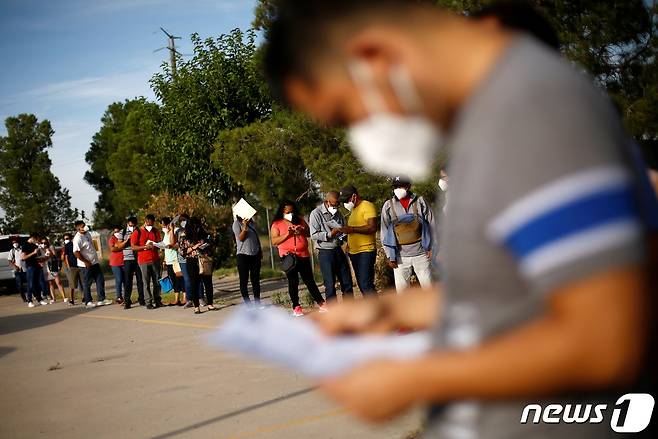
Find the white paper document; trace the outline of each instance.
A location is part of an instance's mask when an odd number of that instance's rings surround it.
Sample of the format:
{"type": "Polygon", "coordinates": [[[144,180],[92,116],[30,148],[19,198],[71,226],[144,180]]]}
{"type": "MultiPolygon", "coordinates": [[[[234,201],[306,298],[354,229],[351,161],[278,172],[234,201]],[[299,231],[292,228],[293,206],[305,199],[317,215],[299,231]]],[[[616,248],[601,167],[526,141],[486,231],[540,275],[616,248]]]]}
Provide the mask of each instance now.
{"type": "Polygon", "coordinates": [[[377,359],[405,360],[417,357],[430,350],[431,342],[429,333],[416,333],[405,335],[387,335],[349,336],[327,337],[309,320],[291,317],[287,312],[276,308],[270,308],[263,310],[252,310],[244,308],[237,311],[219,328],[208,336],[208,341],[212,346],[272,362],[292,369],[314,378],[325,378],[339,375],[362,363],[377,359]]]}
{"type": "Polygon", "coordinates": [[[146,244],[151,244],[156,247],[160,249],[166,249],[167,245],[163,242],[156,242],[149,240],[148,240],[146,244]]]}
{"type": "Polygon", "coordinates": [[[233,206],[233,214],[243,219],[251,219],[257,212],[247,201],[242,198],[233,206]]]}

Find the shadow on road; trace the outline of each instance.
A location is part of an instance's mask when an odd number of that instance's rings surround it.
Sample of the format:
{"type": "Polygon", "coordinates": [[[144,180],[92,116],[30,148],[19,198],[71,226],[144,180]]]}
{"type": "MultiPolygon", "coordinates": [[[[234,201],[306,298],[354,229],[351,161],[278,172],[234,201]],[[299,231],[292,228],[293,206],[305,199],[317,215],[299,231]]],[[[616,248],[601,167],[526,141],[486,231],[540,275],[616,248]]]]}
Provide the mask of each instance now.
{"type": "MultiPolygon", "coordinates": [[[[81,306],[77,306],[70,308],[53,309],[46,311],[40,311],[17,314],[0,317],[0,335],[4,335],[45,326],[60,322],[66,319],[91,311],[81,306]]],[[[55,307],[59,305],[47,305],[55,307]]]]}
{"type": "Polygon", "coordinates": [[[0,358],[10,353],[15,351],[17,349],[14,347],[4,346],[0,346],[0,358]]]}
{"type": "Polygon", "coordinates": [[[252,411],[283,401],[312,392],[315,388],[311,387],[256,404],[252,405],[212,418],[160,435],[152,437],[151,439],[164,439],[169,438],[186,433],[193,430],[252,411]]]}

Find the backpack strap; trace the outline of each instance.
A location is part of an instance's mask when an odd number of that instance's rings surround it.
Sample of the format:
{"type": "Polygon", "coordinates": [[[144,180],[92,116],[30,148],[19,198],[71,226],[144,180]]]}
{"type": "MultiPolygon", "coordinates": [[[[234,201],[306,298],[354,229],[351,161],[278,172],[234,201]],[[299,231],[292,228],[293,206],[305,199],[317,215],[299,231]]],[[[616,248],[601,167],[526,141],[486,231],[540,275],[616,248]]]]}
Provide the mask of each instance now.
{"type": "Polygon", "coordinates": [[[393,221],[393,223],[397,223],[400,221],[396,212],[395,205],[396,200],[394,196],[391,200],[390,211],[391,217],[393,221]]]}

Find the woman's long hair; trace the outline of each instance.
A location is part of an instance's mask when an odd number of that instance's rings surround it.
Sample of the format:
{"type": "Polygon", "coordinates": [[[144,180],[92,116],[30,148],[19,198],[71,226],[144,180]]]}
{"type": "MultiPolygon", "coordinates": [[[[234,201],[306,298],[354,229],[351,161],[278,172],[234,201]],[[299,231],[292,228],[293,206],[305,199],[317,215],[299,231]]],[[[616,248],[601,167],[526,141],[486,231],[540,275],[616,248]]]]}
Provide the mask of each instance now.
{"type": "Polygon", "coordinates": [[[292,223],[296,225],[301,223],[300,217],[299,213],[298,208],[295,202],[290,200],[283,200],[280,204],[275,214],[273,219],[273,223],[280,220],[284,219],[284,213],[285,206],[292,206],[292,212],[293,216],[292,223]]]}
{"type": "Polygon", "coordinates": [[[195,243],[206,239],[208,235],[203,226],[201,220],[197,217],[191,217],[187,222],[185,230],[186,239],[191,242],[195,243]]]}

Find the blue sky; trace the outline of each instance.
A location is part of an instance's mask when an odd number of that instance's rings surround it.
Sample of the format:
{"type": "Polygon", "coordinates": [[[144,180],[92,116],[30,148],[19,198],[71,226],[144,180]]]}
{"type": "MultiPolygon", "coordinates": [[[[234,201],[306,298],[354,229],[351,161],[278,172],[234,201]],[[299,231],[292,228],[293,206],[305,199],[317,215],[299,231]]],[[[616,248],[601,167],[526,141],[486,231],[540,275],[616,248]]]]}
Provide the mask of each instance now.
{"type": "Polygon", "coordinates": [[[3,123],[6,117],[22,113],[34,113],[40,120],[49,119],[54,129],[53,148],[49,151],[53,164],[52,170],[71,194],[73,207],[85,210],[90,218],[98,194],[82,180],[87,167],[84,156],[93,135],[100,127],[100,118],[109,103],[140,95],[155,100],[147,81],[168,58],[168,51],[152,52],[167,44],[159,26],[184,39],[176,41],[180,53],[191,53],[189,35],[195,31],[203,37],[216,36],[235,28],[248,29],[257,0],[0,0],[0,51],[3,61],[0,70],[0,135],[7,134],[3,123]]]}

